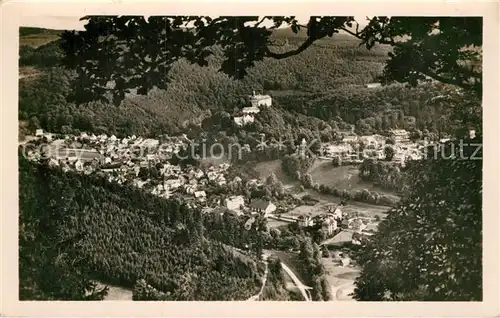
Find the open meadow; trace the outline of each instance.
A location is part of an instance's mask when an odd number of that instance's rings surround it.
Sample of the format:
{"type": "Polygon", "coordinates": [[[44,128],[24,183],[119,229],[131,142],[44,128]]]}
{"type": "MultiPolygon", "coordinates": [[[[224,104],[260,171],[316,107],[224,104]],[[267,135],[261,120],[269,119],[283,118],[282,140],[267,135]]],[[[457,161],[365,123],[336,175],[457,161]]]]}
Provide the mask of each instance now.
{"type": "Polygon", "coordinates": [[[380,188],[368,182],[361,180],[359,176],[359,167],[350,165],[346,166],[333,167],[330,160],[320,159],[316,159],[310,170],[310,173],[314,182],[316,183],[351,191],[367,189],[367,190],[372,191],[385,195],[395,196],[394,193],[380,188]]]}
{"type": "Polygon", "coordinates": [[[256,163],[253,169],[258,172],[259,176],[262,181],[265,181],[270,174],[274,173],[278,179],[282,182],[286,189],[295,186],[299,183],[283,173],[281,166],[281,160],[277,159],[278,160],[267,161],[256,163]]]}

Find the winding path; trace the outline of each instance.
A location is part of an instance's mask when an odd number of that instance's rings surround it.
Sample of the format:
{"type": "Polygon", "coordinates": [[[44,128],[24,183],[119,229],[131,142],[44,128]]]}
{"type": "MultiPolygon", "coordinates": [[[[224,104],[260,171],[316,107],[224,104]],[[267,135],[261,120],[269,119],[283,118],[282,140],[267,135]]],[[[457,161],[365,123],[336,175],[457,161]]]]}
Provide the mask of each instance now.
{"type": "Polygon", "coordinates": [[[287,273],[291,278],[294,283],[297,287],[306,301],[311,301],[311,299],[309,295],[308,289],[311,289],[311,287],[305,286],[288,266],[282,262],[281,263],[282,267],[287,273]]]}
{"type": "Polygon", "coordinates": [[[268,264],[267,260],[269,256],[268,254],[263,254],[262,257],[265,264],[265,269],[264,274],[262,278],[262,285],[260,290],[259,293],[249,298],[247,301],[257,301],[261,298],[260,297],[262,294],[266,284],[268,275],[268,264]]]}
{"type": "MultiPolygon", "coordinates": [[[[338,296],[338,292],[342,290],[343,288],[353,286],[353,282],[347,282],[338,286],[332,286],[331,289],[332,297],[331,301],[339,301],[338,296]]],[[[353,298],[352,300],[354,300],[353,298]]]]}

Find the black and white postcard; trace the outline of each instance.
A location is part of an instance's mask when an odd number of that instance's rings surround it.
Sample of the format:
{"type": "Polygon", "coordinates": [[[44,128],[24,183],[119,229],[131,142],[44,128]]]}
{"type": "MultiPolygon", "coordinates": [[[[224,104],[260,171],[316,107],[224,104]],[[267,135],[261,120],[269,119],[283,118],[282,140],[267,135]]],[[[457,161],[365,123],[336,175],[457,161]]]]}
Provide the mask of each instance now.
{"type": "Polygon", "coordinates": [[[2,306],[0,312],[8,316],[293,316],[459,316],[466,315],[495,316],[499,314],[498,199],[498,3],[387,4],[283,3],[124,3],[55,4],[22,2],[2,4],[2,306]]]}

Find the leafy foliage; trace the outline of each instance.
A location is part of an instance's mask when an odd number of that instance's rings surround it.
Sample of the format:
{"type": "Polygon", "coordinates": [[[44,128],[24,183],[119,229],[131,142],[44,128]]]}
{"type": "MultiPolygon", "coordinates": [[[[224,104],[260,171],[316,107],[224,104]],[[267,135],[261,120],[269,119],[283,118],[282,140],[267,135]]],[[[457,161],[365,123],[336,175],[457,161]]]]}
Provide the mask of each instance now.
{"type": "Polygon", "coordinates": [[[213,46],[219,46],[225,55],[219,70],[234,78],[241,79],[247,74],[247,69],[266,58],[283,59],[299,54],[311,46],[314,42],[326,37],[330,37],[342,30],[360,39],[367,48],[371,48],[377,43],[390,44],[394,49],[384,71],[384,79],[406,82],[415,85],[427,77],[480,92],[481,78],[476,61],[481,57],[482,33],[482,19],[474,17],[431,17],[427,18],[373,17],[365,28],[353,31],[354,17],[327,17],[311,16],[306,26],[301,26],[293,16],[249,17],[153,16],[146,19],[141,16],[86,16],[81,19],[88,21],[83,32],[69,31],[62,34],[62,47],[65,53],[64,64],[77,71],[79,83],[74,98],[79,101],[90,101],[104,98],[107,92],[111,93],[113,102],[118,105],[133,88],[140,94],[145,94],[155,87],[166,89],[169,82],[167,75],[175,62],[182,58],[201,66],[208,66],[213,46]],[[308,37],[297,47],[282,51],[273,49],[272,30],[261,25],[265,19],[273,21],[274,27],[289,26],[295,34],[304,28],[308,37]],[[442,54],[433,54],[436,50],[442,54]],[[415,63],[406,63],[409,59],[415,63]],[[111,81],[114,87],[108,86],[111,81]]]}
{"type": "MultiPolygon", "coordinates": [[[[359,300],[429,300],[480,301],[482,296],[482,151],[476,146],[470,146],[466,140],[466,145],[459,148],[459,143],[449,143],[442,153],[450,154],[454,146],[457,158],[447,159],[440,157],[422,162],[412,169],[409,194],[398,206],[390,211],[386,219],[379,224],[379,230],[361,251],[359,261],[363,268],[361,275],[356,281],[355,298],[359,300]],[[457,149],[463,149],[463,159],[460,159],[457,149]]],[[[469,141],[478,145],[481,139],[469,141]]]]}
{"type": "Polygon", "coordinates": [[[314,243],[313,244],[309,238],[304,238],[301,244],[299,255],[299,263],[301,268],[301,272],[306,274],[306,284],[310,284],[312,288],[312,299],[318,301],[324,300],[326,301],[331,299],[331,288],[326,279],[325,274],[325,269],[321,260],[322,255],[318,245],[314,243]]]}
{"type": "Polygon", "coordinates": [[[360,167],[360,178],[365,181],[369,181],[384,189],[392,190],[402,194],[408,185],[408,174],[407,172],[414,163],[413,161],[408,161],[408,167],[401,167],[391,162],[387,162],[370,159],[365,159],[360,167]]]}

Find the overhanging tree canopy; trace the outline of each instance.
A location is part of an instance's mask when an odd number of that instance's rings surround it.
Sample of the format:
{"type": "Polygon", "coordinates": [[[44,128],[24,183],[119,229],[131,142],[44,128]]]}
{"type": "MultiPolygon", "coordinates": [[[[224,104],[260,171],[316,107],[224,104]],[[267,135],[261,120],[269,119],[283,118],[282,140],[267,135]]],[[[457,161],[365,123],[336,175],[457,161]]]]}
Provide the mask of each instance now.
{"type": "Polygon", "coordinates": [[[154,87],[165,89],[168,84],[168,73],[174,63],[182,58],[202,66],[206,66],[215,46],[221,47],[224,55],[221,71],[236,79],[242,79],[246,74],[246,70],[256,62],[267,58],[282,59],[301,53],[318,40],[342,31],[349,33],[361,40],[361,44],[371,48],[378,43],[392,45],[392,49],[382,77],[383,81],[397,81],[417,85],[419,81],[432,79],[481,93],[482,17],[372,17],[364,28],[360,28],[354,17],[311,16],[306,25],[301,25],[294,16],[268,16],[264,17],[250,16],[227,17],[179,16],[152,16],[147,19],[141,16],[86,16],[85,31],[67,31],[62,34],[61,45],[65,53],[64,65],[77,70],[78,76],[74,98],[81,103],[105,98],[106,93],[111,93],[116,105],[124,99],[126,93],[136,88],[138,94],[145,94],[154,87]],[[295,34],[302,29],[307,30],[304,42],[294,49],[286,50],[275,43],[271,37],[273,30],[280,27],[290,27],[295,34]]]}

